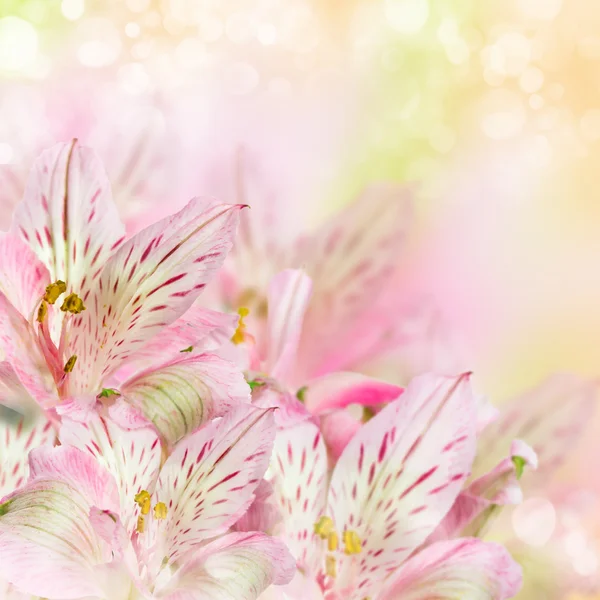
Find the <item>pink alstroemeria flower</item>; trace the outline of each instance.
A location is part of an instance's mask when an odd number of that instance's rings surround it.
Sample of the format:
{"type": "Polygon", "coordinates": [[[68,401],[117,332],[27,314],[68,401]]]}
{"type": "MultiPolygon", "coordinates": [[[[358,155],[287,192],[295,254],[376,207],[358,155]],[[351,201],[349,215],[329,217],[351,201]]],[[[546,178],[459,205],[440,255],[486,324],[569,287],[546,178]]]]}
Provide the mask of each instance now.
{"type": "Polygon", "coordinates": [[[397,337],[402,319],[401,297],[393,276],[399,267],[411,220],[410,191],[400,186],[384,184],[371,187],[355,202],[312,233],[307,222],[296,222],[294,235],[282,238],[281,232],[290,230],[285,198],[272,198],[264,179],[247,160],[237,169],[237,188],[234,194],[224,191],[223,197],[250,204],[251,210],[242,216],[239,236],[220,278],[221,288],[212,290],[217,307],[249,309],[249,331],[256,336],[259,349],[266,345],[264,322],[270,310],[273,278],[284,269],[303,269],[311,281],[312,293],[307,304],[303,327],[299,333],[296,360],[290,367],[289,379],[297,388],[312,378],[340,370],[353,370],[401,341],[397,337]]]}
{"type": "Polygon", "coordinates": [[[448,599],[467,597],[474,600],[500,600],[511,597],[518,591],[521,582],[520,569],[501,546],[474,539],[459,539],[422,546],[447,514],[469,475],[475,453],[476,435],[476,402],[466,375],[452,378],[427,375],[414,379],[400,398],[390,404],[362,427],[345,448],[329,480],[326,450],[321,433],[313,423],[307,422],[280,432],[277,436],[271,468],[276,496],[283,514],[283,537],[297,560],[298,572],[295,581],[284,589],[286,594],[295,600],[339,600],[448,599]]]}
{"type": "Polygon", "coordinates": [[[221,204],[212,199],[195,199],[177,213],[150,226],[127,240],[112,199],[107,177],[95,153],[74,143],[60,144],[42,154],[32,171],[24,199],[15,212],[11,232],[0,237],[0,344],[23,386],[43,409],[52,409],[65,399],[76,397],[78,402],[91,404],[103,388],[119,383],[124,398],[131,397],[134,406],[156,412],[159,404],[171,403],[173,409],[161,417],[178,419],[178,409],[192,419],[169,440],[173,443],[206,420],[221,414],[231,405],[248,399],[249,390],[236,366],[209,352],[226,331],[234,332],[235,319],[194,309],[189,320],[181,319],[221,265],[232,243],[241,206],[221,204]],[[127,364],[150,368],[126,382],[113,377],[117,370],[131,375],[127,364]],[[161,395],[160,401],[148,397],[149,391],[161,395]]]}
{"type": "Polygon", "coordinates": [[[286,584],[294,574],[293,559],[280,541],[257,532],[227,533],[230,527],[247,511],[268,463],[275,433],[272,411],[245,406],[209,424],[182,440],[161,467],[161,443],[151,428],[127,430],[95,413],[82,423],[65,417],[60,435],[63,446],[33,451],[30,456],[31,474],[29,484],[0,503],[0,575],[24,592],[55,600],[95,598],[110,600],[140,599],[191,600],[254,599],[271,584],[286,584]]]}
{"type": "MultiPolygon", "coordinates": [[[[254,388],[253,401],[261,406],[276,406],[280,408],[276,417],[278,424],[284,427],[291,426],[311,417],[317,417],[332,459],[336,461],[347,443],[361,426],[362,420],[351,415],[346,409],[352,405],[379,406],[397,398],[404,389],[357,373],[347,372],[333,373],[305,382],[298,391],[292,388],[292,376],[297,360],[298,343],[301,337],[305,313],[311,297],[312,282],[303,270],[287,269],[273,277],[268,287],[267,300],[268,312],[263,331],[256,337],[253,329],[243,330],[241,344],[249,353],[248,365],[254,388]]],[[[254,319],[251,324],[261,328],[261,323],[254,319]]]]}

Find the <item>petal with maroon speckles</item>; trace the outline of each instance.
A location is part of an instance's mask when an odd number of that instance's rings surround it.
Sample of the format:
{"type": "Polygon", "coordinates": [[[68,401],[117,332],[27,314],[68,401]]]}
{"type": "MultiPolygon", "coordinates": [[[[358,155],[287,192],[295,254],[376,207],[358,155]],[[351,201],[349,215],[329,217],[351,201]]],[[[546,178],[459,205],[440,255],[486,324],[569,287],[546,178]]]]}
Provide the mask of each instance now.
{"type": "Polygon", "coordinates": [[[88,391],[99,392],[102,380],[120,366],[152,338],[174,322],[188,310],[222,263],[232,244],[241,206],[221,204],[214,199],[193,199],[179,212],[143,230],[120,246],[106,263],[89,297],[83,297],[87,310],[73,320],[70,337],[69,354],[78,356],[77,366],[69,376],[72,394],[88,391]]]}
{"type": "Polygon", "coordinates": [[[134,531],[137,514],[137,506],[134,501],[136,494],[142,490],[153,491],[161,461],[161,446],[157,434],[149,427],[132,430],[126,430],[110,420],[102,418],[95,412],[91,412],[83,422],[64,417],[59,436],[62,444],[72,446],[90,455],[114,477],[119,491],[120,507],[119,518],[130,535],[134,531]]]}
{"type": "Polygon", "coordinates": [[[300,565],[314,575],[318,573],[321,566],[325,542],[314,534],[314,524],[325,514],[327,489],[327,451],[318,427],[309,421],[277,432],[271,463],[272,480],[276,500],[283,519],[286,543],[300,565]]]}
{"type": "Polygon", "coordinates": [[[426,375],[414,379],[397,401],[390,404],[362,427],[348,445],[336,465],[331,480],[328,503],[330,515],[340,530],[354,530],[362,542],[362,554],[342,557],[338,567],[339,573],[335,583],[342,589],[349,585],[357,589],[353,599],[374,595],[387,571],[402,564],[438,525],[451,507],[469,473],[475,450],[476,403],[467,375],[448,377],[426,375]]]}
{"type": "Polygon", "coordinates": [[[230,411],[227,415],[206,425],[180,442],[169,457],[161,470],[156,488],[156,497],[167,505],[168,515],[165,525],[161,530],[168,558],[171,563],[184,559],[204,541],[225,532],[245,513],[255,498],[255,491],[261,480],[268,465],[275,432],[272,410],[263,410],[247,405],[230,411]]]}
{"type": "Polygon", "coordinates": [[[125,231],[112,198],[108,179],[101,161],[91,149],[83,147],[74,140],[69,143],[61,143],[43,152],[34,164],[27,185],[23,201],[15,210],[11,231],[20,236],[28,243],[48,269],[52,281],[61,280],[67,283],[67,292],[74,292],[83,297],[96,286],[99,271],[116,247],[124,238],[125,231]]]}
{"type": "Polygon", "coordinates": [[[32,423],[27,423],[22,417],[16,424],[0,420],[0,499],[16,490],[27,482],[29,471],[28,456],[30,451],[43,445],[53,445],[56,436],[56,432],[50,421],[41,416],[32,423]]]}

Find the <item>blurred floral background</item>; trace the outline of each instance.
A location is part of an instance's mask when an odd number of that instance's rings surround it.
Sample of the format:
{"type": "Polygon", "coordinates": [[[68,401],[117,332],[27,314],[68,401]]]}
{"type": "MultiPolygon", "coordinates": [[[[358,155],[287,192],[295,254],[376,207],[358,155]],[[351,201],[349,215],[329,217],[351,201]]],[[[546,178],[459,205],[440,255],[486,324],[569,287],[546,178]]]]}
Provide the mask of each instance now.
{"type": "MultiPolygon", "coordinates": [[[[597,377],[600,372],[597,344],[600,337],[600,203],[597,198],[600,163],[600,4],[586,0],[134,0],[0,0],[0,163],[26,167],[42,146],[76,135],[102,152],[114,184],[127,156],[137,157],[127,168],[150,174],[123,191],[143,222],[145,194],[154,194],[156,211],[171,212],[195,194],[234,195],[235,185],[224,189],[222,169],[231,167],[231,182],[240,153],[251,152],[269,184],[264,189],[289,207],[290,226],[300,217],[313,225],[353,199],[368,182],[405,181],[416,190],[415,217],[399,280],[408,302],[433,302],[453,329],[482,390],[499,404],[521,393],[555,370],[597,377]]],[[[600,480],[595,466],[600,428],[591,423],[584,440],[572,452],[559,480],[568,499],[557,507],[548,498],[531,498],[504,523],[542,557],[552,536],[564,558],[564,599],[590,598],[600,578],[600,514],[597,508],[600,480]]],[[[522,598],[555,598],[543,566],[531,569],[522,598]]],[[[0,208],[5,226],[11,205],[0,208]]]]}

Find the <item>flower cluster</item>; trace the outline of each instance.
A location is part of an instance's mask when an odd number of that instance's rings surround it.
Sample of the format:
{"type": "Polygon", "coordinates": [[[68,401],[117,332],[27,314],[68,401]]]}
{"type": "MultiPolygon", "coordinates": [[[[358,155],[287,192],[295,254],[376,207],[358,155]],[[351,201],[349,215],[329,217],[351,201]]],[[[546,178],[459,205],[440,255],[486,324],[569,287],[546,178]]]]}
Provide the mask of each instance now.
{"type": "MultiPolygon", "coordinates": [[[[469,373],[417,374],[437,367],[425,358],[439,338],[405,326],[386,291],[410,215],[408,193],[391,188],[375,188],[321,230],[284,245],[273,237],[274,221],[246,214],[244,204],[223,204],[211,198],[194,198],[180,211],[128,237],[113,202],[107,177],[95,153],[74,141],[46,150],[33,166],[22,202],[15,210],[10,231],[0,236],[0,401],[18,414],[17,424],[0,420],[0,590],[8,599],[89,600],[244,600],[276,598],[297,600],[506,599],[521,588],[521,571],[504,546],[482,539],[501,506],[521,501],[521,477],[527,467],[555,468],[581,427],[556,411],[554,420],[543,414],[548,403],[520,402],[501,416],[473,391],[469,373]],[[405,388],[363,375],[361,370],[392,351],[414,376],[405,388]],[[200,296],[222,267],[208,301],[200,296]],[[422,356],[407,362],[406,352],[422,356]]],[[[533,396],[567,389],[587,406],[592,391],[585,382],[556,380],[533,396]]]]}

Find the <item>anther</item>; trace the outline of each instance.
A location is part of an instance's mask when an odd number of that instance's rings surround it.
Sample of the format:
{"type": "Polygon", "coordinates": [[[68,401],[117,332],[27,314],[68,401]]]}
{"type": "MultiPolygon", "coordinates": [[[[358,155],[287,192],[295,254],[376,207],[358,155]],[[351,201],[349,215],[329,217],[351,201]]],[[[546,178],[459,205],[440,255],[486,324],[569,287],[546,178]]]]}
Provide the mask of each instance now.
{"type": "Polygon", "coordinates": [[[333,531],[328,534],[327,540],[328,544],[328,550],[332,552],[337,550],[338,548],[338,534],[334,531],[333,531]]]}
{"type": "Polygon", "coordinates": [[[154,518],[158,520],[162,520],[166,518],[167,516],[167,508],[166,504],[162,502],[159,502],[155,505],[154,510],[154,518]]]}
{"type": "Polygon", "coordinates": [[[137,519],[136,531],[139,533],[144,533],[145,527],[145,521],[144,517],[140,515],[137,519]]]}
{"type": "Polygon", "coordinates": [[[69,312],[73,314],[78,314],[87,309],[77,294],[71,292],[65,299],[60,309],[65,312],[69,312]]]}
{"type": "Polygon", "coordinates": [[[349,555],[356,554],[362,552],[362,546],[361,541],[359,537],[356,532],[348,530],[344,531],[342,536],[345,547],[344,552],[349,555]]]}
{"type": "Polygon", "coordinates": [[[44,295],[43,300],[50,304],[54,304],[60,295],[66,291],[66,283],[60,280],[55,281],[57,282],[51,284],[46,287],[44,295]]]}
{"type": "Polygon", "coordinates": [[[48,305],[46,301],[42,300],[37,312],[37,320],[39,323],[43,323],[47,315],[48,309],[48,305]]]}
{"type": "Polygon", "coordinates": [[[335,578],[337,575],[336,563],[336,559],[334,556],[328,555],[326,557],[326,574],[330,577],[335,578]]]}
{"type": "Polygon", "coordinates": [[[65,365],[64,368],[64,373],[68,373],[72,372],[77,360],[77,356],[76,355],[72,355],[68,360],[65,365]]]}
{"type": "Polygon", "coordinates": [[[334,531],[334,525],[333,520],[329,517],[325,516],[321,516],[319,520],[315,523],[314,528],[314,533],[323,539],[327,539],[330,533],[334,531]]]}

